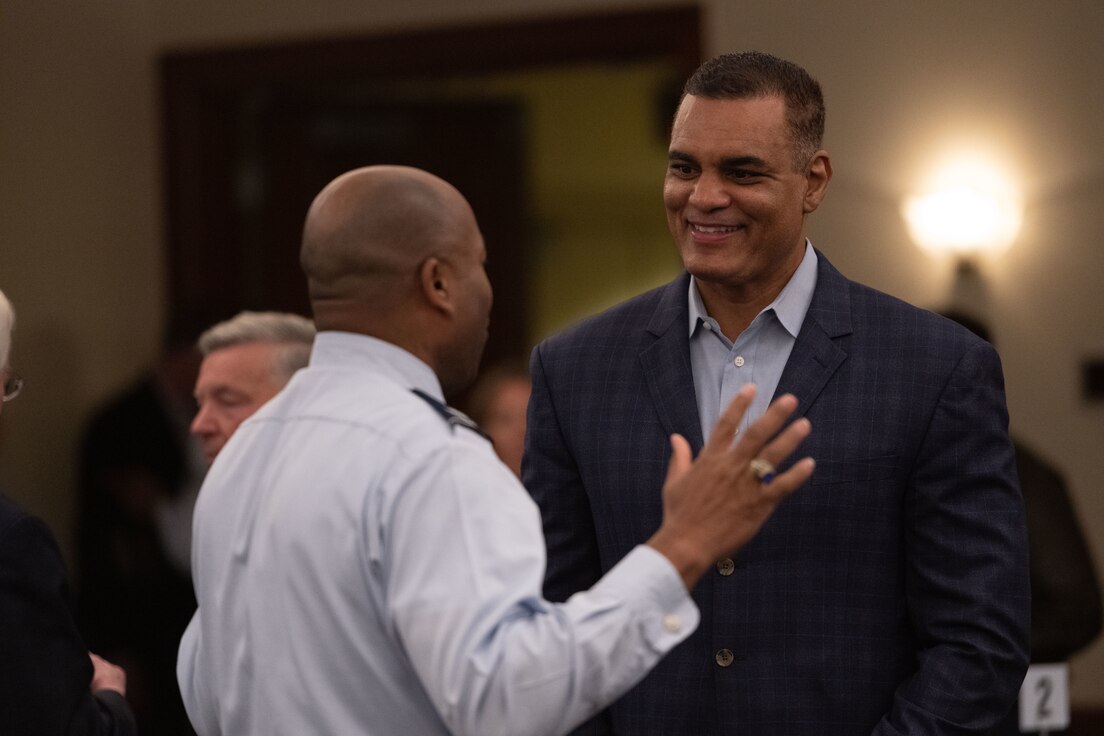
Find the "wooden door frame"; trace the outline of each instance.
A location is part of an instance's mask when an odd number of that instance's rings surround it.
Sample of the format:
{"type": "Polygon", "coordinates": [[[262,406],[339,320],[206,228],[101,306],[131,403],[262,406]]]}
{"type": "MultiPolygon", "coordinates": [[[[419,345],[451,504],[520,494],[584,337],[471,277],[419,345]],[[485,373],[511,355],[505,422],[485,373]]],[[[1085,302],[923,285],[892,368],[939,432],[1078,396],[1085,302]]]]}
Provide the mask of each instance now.
{"type": "MultiPolygon", "coordinates": [[[[323,78],[327,83],[452,74],[486,74],[575,63],[619,63],[665,59],[685,78],[700,62],[700,10],[694,6],[677,7],[468,25],[337,38],[270,43],[230,48],[171,51],[160,57],[164,162],[163,173],[167,252],[166,275],[170,324],[181,322],[182,315],[211,315],[204,307],[204,294],[228,292],[240,263],[229,249],[214,259],[209,252],[234,229],[206,204],[216,197],[230,197],[233,193],[216,189],[233,185],[211,172],[224,170],[231,146],[224,117],[237,99],[256,85],[274,85],[284,89],[309,89],[323,78]]],[[[521,278],[495,287],[525,289],[521,278]]]]}

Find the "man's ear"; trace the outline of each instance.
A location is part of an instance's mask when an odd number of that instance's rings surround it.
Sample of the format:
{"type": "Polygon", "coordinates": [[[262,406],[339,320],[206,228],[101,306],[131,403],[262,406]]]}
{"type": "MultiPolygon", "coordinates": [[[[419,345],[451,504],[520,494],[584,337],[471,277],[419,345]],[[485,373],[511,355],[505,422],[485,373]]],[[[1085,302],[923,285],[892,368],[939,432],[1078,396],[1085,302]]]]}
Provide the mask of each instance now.
{"type": "Polygon", "coordinates": [[[829,181],[832,175],[832,167],[828,153],[823,150],[818,150],[811,159],[806,172],[807,186],[803,204],[803,210],[805,214],[811,213],[819,206],[825,195],[829,181]]]}
{"type": "Polygon", "coordinates": [[[419,286],[424,297],[431,306],[450,313],[454,310],[450,294],[447,264],[432,255],[424,261],[419,269],[419,286]]]}

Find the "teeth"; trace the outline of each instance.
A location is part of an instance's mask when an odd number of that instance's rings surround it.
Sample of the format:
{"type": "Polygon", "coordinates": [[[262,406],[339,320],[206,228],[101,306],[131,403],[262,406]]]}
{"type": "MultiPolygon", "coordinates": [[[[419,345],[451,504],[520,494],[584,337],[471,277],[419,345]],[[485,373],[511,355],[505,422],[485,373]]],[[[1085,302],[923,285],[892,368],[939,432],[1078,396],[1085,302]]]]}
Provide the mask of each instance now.
{"type": "Polygon", "coordinates": [[[738,229],[737,227],[717,226],[709,226],[695,225],[694,228],[700,232],[712,234],[715,233],[723,233],[734,232],[738,229]]]}

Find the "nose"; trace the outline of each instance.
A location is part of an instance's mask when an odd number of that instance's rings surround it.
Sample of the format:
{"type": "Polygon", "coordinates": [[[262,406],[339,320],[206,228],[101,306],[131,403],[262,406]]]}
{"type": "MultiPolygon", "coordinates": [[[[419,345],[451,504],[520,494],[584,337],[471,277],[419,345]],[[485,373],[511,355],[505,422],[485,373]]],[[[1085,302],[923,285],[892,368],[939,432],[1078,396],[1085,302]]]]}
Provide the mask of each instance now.
{"type": "Polygon", "coordinates": [[[201,404],[190,426],[190,433],[199,437],[212,434],[214,430],[213,424],[205,405],[201,404]]]}
{"type": "Polygon", "coordinates": [[[706,212],[724,208],[731,204],[731,197],[728,192],[724,179],[716,174],[708,171],[703,171],[694,182],[692,190],[688,201],[691,206],[700,211],[706,212]]]}

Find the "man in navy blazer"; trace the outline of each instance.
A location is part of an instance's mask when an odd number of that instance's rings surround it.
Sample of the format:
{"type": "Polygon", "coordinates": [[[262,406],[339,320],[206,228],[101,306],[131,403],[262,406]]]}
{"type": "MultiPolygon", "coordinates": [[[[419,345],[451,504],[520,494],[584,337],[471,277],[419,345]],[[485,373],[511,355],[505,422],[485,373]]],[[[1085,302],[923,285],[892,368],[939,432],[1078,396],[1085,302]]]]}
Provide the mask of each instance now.
{"type": "Polygon", "coordinates": [[[792,392],[815,430],[799,451],[817,461],[813,479],[782,504],[757,537],[733,558],[721,559],[691,592],[702,613],[702,626],[631,692],[579,732],[709,736],[715,734],[798,735],[1015,733],[1013,707],[1028,661],[1029,586],[1024,513],[1010,444],[1000,362],[992,346],[947,320],[844,278],[805,238],[805,219],[822,201],[832,172],[828,155],[821,147],[825,111],[819,86],[802,68],[764,53],[727,54],[704,64],[687,83],[674,124],[663,194],[670,228],[687,271],[673,282],[631,300],[542,343],[533,352],[524,481],[541,508],[549,554],[545,594],[557,601],[589,586],[659,525],[668,435],[679,432],[699,449],[719,410],[745,381],[761,389],[748,419],[760,415],[772,396],[792,392]]]}

